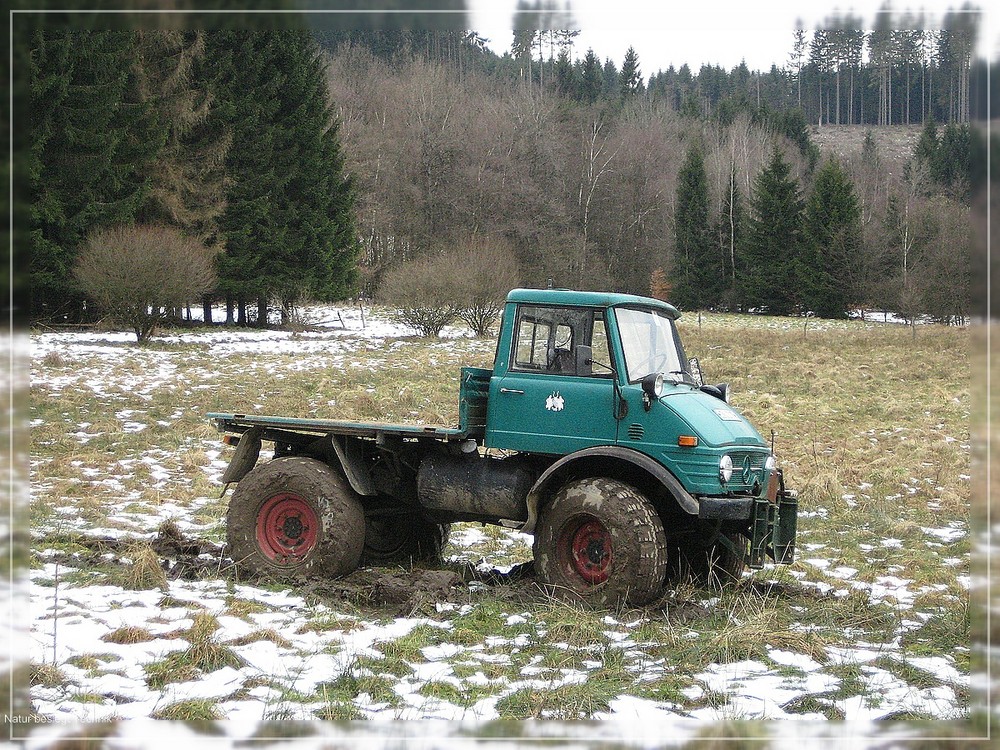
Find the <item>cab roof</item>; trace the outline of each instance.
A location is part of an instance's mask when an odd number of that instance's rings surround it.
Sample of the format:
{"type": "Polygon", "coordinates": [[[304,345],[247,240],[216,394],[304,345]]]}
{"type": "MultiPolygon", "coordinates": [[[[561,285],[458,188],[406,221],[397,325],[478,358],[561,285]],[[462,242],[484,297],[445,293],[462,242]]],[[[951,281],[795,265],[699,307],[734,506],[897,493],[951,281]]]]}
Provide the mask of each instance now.
{"type": "Polygon", "coordinates": [[[599,307],[630,306],[639,306],[655,308],[663,311],[674,320],[680,317],[680,312],[672,305],[656,299],[634,295],[606,292],[591,292],[562,289],[541,289],[520,288],[509,291],[506,302],[550,304],[599,307]]]}

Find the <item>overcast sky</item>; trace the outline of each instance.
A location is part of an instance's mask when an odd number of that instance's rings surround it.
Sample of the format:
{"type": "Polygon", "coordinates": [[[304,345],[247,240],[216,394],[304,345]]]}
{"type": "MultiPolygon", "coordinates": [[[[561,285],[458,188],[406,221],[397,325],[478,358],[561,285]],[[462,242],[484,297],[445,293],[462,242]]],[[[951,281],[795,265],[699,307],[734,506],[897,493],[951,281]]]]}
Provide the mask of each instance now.
{"type": "MultiPolygon", "coordinates": [[[[703,63],[720,65],[729,70],[744,60],[751,70],[769,70],[772,64],[782,66],[788,63],[797,19],[809,30],[837,13],[859,15],[869,29],[885,0],[851,0],[847,2],[814,2],[810,0],[767,0],[763,2],[739,0],[571,0],[572,14],[581,32],[574,47],[574,56],[582,58],[591,47],[601,60],[611,57],[619,67],[629,46],[636,48],[644,77],[673,65],[677,69],[686,62],[695,74],[703,63]]],[[[509,50],[511,18],[517,0],[467,0],[475,30],[490,39],[490,47],[499,54],[509,50]]],[[[998,47],[995,29],[995,10],[987,10],[996,0],[977,0],[976,5],[984,10],[979,34],[978,55],[996,59],[998,47]]],[[[899,16],[908,8],[925,14],[928,26],[939,23],[948,9],[960,7],[964,0],[925,0],[918,4],[891,3],[899,16]]],[[[561,7],[567,0],[556,0],[561,7]]]]}

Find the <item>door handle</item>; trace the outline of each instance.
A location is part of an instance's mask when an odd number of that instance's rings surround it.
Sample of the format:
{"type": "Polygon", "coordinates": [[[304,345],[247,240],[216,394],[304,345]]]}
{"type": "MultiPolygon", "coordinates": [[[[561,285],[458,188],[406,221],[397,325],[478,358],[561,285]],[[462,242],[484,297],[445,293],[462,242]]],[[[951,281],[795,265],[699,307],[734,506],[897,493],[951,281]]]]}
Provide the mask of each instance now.
{"type": "Polygon", "coordinates": [[[500,393],[506,393],[524,395],[524,390],[510,389],[501,387],[499,390],[500,393]]]}

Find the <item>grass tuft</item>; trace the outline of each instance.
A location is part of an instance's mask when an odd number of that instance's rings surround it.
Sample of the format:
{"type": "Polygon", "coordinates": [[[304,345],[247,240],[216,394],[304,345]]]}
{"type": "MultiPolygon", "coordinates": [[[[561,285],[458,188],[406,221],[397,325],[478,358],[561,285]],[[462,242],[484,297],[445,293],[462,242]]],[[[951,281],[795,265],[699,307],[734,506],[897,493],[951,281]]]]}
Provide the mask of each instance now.
{"type": "Polygon", "coordinates": [[[131,561],[131,565],[113,577],[118,585],[129,590],[146,590],[155,589],[166,590],[168,585],[166,575],[162,567],[160,558],[148,542],[137,542],[127,548],[125,555],[131,561]]]}
{"type": "Polygon", "coordinates": [[[56,666],[52,664],[47,663],[43,664],[32,664],[29,674],[29,685],[34,686],[38,685],[46,688],[65,686],[68,682],[64,673],[56,666]]]}
{"type": "Polygon", "coordinates": [[[138,626],[131,625],[127,626],[123,626],[101,637],[102,641],[123,645],[139,643],[154,640],[155,636],[148,630],[138,626]]]}
{"type": "Polygon", "coordinates": [[[228,641],[227,644],[233,646],[244,646],[264,640],[269,641],[283,648],[292,648],[291,642],[286,639],[273,629],[258,629],[238,638],[228,641]]]}
{"type": "Polygon", "coordinates": [[[172,652],[163,659],[144,666],[147,684],[154,689],[160,689],[167,684],[189,681],[204,673],[209,673],[227,666],[237,669],[246,666],[246,662],[226,645],[219,642],[215,636],[220,624],[213,615],[205,612],[195,614],[192,626],[179,635],[189,640],[189,646],[182,651],[172,652]]]}
{"type": "Polygon", "coordinates": [[[193,699],[178,701],[167,705],[154,711],[151,716],[155,719],[174,721],[216,721],[221,720],[225,717],[215,702],[209,699],[193,699]]]}

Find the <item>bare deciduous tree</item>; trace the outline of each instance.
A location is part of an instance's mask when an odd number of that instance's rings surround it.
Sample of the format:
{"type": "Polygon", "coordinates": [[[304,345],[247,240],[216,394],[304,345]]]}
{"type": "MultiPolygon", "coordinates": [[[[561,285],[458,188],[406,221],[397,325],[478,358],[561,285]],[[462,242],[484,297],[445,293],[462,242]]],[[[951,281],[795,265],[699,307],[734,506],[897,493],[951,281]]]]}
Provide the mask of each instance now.
{"type": "Polygon", "coordinates": [[[508,291],[517,284],[518,277],[515,260],[508,244],[495,238],[480,236],[468,236],[457,245],[438,255],[425,257],[399,265],[387,272],[379,289],[379,299],[397,308],[400,321],[416,329],[425,337],[438,337],[443,328],[458,319],[466,323],[478,337],[487,335],[502,309],[508,291]]]}
{"type": "Polygon", "coordinates": [[[456,319],[461,308],[457,300],[458,295],[459,271],[450,260],[440,256],[419,259],[400,264],[389,270],[384,276],[378,292],[379,301],[395,306],[400,322],[415,329],[424,337],[438,337],[443,329],[456,319]]]}
{"type": "Polygon", "coordinates": [[[457,300],[460,305],[459,318],[465,322],[478,337],[488,336],[492,326],[501,313],[507,294],[518,282],[516,262],[509,246],[501,240],[487,237],[471,237],[462,248],[445,258],[463,272],[458,284],[457,300]]]}
{"type": "Polygon", "coordinates": [[[80,251],[74,273],[84,293],[115,319],[129,326],[135,333],[139,344],[147,341],[157,324],[163,320],[169,311],[199,298],[216,284],[212,252],[197,240],[185,235],[175,228],[157,225],[116,226],[96,231],[87,237],[80,251]]]}

